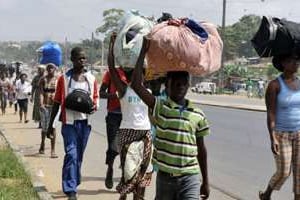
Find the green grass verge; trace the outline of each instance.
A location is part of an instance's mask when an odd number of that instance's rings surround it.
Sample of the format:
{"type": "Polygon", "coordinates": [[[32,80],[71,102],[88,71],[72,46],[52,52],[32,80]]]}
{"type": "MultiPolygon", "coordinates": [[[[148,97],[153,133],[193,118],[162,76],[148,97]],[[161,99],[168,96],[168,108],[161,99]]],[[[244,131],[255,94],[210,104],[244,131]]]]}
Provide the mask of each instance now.
{"type": "Polygon", "coordinates": [[[0,200],[17,200],[21,199],[26,200],[38,200],[37,195],[33,188],[29,177],[22,166],[18,161],[17,157],[13,153],[11,149],[7,148],[0,148],[0,200]]]}

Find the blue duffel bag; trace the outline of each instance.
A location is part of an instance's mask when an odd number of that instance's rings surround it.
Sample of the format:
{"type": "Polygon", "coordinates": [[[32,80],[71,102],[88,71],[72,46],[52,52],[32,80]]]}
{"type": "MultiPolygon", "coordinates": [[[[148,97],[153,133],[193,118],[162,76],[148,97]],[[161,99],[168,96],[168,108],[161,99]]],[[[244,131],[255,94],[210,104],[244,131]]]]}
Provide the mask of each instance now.
{"type": "Polygon", "coordinates": [[[48,41],[44,43],[38,50],[41,54],[41,56],[39,62],[41,64],[45,64],[52,63],[56,65],[56,66],[60,66],[62,63],[62,51],[59,45],[59,44],[56,43],[51,41],[48,41]]]}

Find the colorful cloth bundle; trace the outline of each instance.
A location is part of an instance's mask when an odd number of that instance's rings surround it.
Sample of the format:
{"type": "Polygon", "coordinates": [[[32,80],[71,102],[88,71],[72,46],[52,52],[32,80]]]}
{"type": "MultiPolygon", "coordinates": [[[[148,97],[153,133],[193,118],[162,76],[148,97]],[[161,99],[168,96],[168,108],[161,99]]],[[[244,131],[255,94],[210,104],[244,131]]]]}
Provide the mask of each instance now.
{"type": "Polygon", "coordinates": [[[223,43],[217,30],[216,26],[208,22],[203,22],[197,23],[194,21],[187,19],[172,19],[155,25],[152,30],[147,36],[150,41],[150,46],[146,56],[148,69],[147,70],[148,74],[154,76],[165,73],[169,71],[187,71],[193,75],[204,75],[212,73],[218,70],[221,66],[223,43]]]}

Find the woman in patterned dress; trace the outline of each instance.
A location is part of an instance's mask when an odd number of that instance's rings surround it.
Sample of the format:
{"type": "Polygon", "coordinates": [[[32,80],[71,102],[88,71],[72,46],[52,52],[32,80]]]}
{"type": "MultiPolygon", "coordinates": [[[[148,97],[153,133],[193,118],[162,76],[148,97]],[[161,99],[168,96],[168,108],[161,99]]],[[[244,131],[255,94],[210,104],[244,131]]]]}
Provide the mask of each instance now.
{"type": "Polygon", "coordinates": [[[43,76],[44,75],[45,67],[44,65],[39,65],[38,68],[38,73],[33,79],[31,85],[32,85],[32,89],[31,94],[32,94],[31,99],[31,103],[33,100],[34,105],[33,106],[32,118],[35,122],[39,122],[39,127],[37,128],[41,128],[40,119],[40,104],[39,106],[40,100],[40,95],[39,84],[40,80],[43,76]]]}

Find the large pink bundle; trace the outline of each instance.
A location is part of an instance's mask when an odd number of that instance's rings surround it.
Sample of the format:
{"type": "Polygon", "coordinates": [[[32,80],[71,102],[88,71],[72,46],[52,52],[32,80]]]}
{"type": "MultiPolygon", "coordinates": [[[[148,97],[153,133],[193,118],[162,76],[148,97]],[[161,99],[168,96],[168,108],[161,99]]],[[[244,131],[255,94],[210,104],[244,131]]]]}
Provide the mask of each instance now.
{"type": "Polygon", "coordinates": [[[200,22],[201,25],[209,35],[207,41],[201,41],[201,38],[195,34],[187,27],[183,24],[173,25],[169,25],[169,22],[164,22],[154,26],[152,30],[147,37],[151,40],[149,49],[147,53],[147,64],[152,75],[159,74],[169,71],[187,71],[193,75],[204,75],[212,73],[216,71],[220,68],[222,55],[223,43],[218,33],[215,25],[207,22],[200,22]]]}

